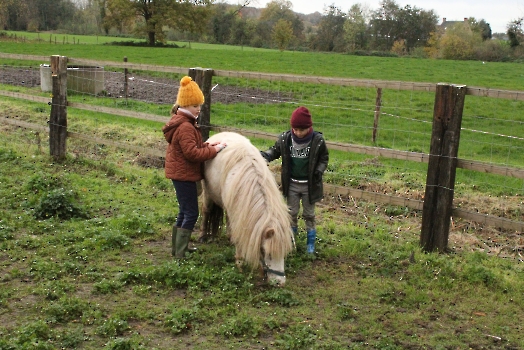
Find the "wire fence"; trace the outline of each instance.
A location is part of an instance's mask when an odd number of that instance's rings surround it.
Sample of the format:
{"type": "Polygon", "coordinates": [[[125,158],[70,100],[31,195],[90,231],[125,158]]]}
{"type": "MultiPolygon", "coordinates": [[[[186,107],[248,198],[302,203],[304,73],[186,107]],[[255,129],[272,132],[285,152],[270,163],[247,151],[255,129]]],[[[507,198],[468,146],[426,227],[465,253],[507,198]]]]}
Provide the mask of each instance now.
{"type": "MultiPolygon", "coordinates": [[[[435,99],[435,84],[339,79],[299,76],[280,76],[257,73],[214,71],[210,99],[210,125],[212,131],[233,130],[250,135],[254,144],[261,149],[271,146],[279,133],[288,129],[291,112],[301,104],[311,110],[315,130],[323,133],[330,149],[330,164],[325,175],[326,184],[336,186],[330,190],[337,195],[357,196],[387,205],[398,205],[421,209],[424,193],[432,130],[435,99]]],[[[161,166],[161,156],[166,147],[159,126],[169,118],[169,110],[175,99],[180,78],[187,73],[187,69],[149,66],[87,62],[101,70],[101,74],[84,75],[70,83],[73,70],[68,69],[68,105],[84,109],[83,113],[69,112],[67,129],[70,134],[87,135],[99,141],[86,144],[84,140],[70,143],[70,153],[98,157],[108,153],[107,146],[125,144],[135,147],[138,161],[143,164],[161,166]],[[126,116],[151,121],[130,121],[126,116]],[[120,111],[113,115],[114,108],[120,111]]],[[[465,101],[460,138],[459,157],[454,193],[455,216],[461,216],[461,210],[512,220],[517,225],[510,225],[514,231],[522,231],[524,216],[522,197],[524,193],[524,92],[469,88],[465,101]]],[[[14,97],[19,93],[29,99],[48,98],[41,66],[4,66],[0,70],[0,82],[3,96],[14,97]]],[[[27,117],[25,121],[45,126],[48,120],[27,117]]],[[[43,116],[49,115],[50,106],[42,102],[43,116]]],[[[73,60],[80,65],[86,62],[73,60]]]]}

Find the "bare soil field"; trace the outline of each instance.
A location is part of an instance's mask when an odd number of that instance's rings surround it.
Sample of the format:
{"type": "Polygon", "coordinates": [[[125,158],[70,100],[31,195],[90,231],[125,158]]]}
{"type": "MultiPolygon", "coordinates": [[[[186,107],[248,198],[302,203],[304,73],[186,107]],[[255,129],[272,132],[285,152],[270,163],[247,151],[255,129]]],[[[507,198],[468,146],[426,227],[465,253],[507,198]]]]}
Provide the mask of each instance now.
{"type": "MultiPolygon", "coordinates": [[[[146,101],[152,103],[167,104],[174,103],[179,86],[179,82],[172,79],[159,77],[139,76],[132,74],[128,75],[127,97],[141,101],[146,101]]],[[[217,85],[212,89],[211,101],[227,104],[245,102],[254,102],[262,100],[266,103],[276,103],[290,98],[281,93],[274,93],[264,90],[217,85]]],[[[0,83],[18,86],[31,87],[37,87],[41,85],[40,67],[2,67],[0,70],[0,83]]],[[[125,78],[123,72],[104,72],[104,90],[102,94],[106,96],[118,98],[125,98],[125,78]]]]}

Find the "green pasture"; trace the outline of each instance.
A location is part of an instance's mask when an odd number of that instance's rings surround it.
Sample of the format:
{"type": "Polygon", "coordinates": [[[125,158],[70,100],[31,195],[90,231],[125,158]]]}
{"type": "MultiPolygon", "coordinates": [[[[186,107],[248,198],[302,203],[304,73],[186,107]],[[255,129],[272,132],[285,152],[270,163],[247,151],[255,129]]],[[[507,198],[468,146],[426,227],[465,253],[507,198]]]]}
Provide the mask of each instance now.
{"type": "MultiPolygon", "coordinates": [[[[66,161],[55,163],[48,155],[47,138],[30,130],[2,125],[0,132],[0,312],[0,349],[261,349],[392,349],[499,348],[516,349],[524,347],[520,319],[524,318],[522,263],[517,253],[503,247],[514,243],[511,236],[491,229],[477,230],[456,220],[450,236],[450,254],[422,253],[419,247],[420,213],[403,207],[364,202],[356,199],[327,196],[318,207],[318,254],[312,258],[305,253],[305,234],[301,223],[296,249],[286,260],[287,285],[281,289],[261,284],[257,273],[235,269],[234,251],[225,234],[214,242],[197,245],[200,251],[182,262],[170,257],[170,232],[178,210],[172,185],[148,157],[72,138],[68,139],[68,155],[66,161]]],[[[424,164],[415,163],[410,170],[394,161],[333,152],[327,181],[357,186],[388,184],[387,191],[423,191],[424,164]]],[[[67,110],[71,129],[87,134],[149,147],[165,147],[158,123],[72,109],[67,110]]],[[[0,104],[2,115],[45,125],[50,111],[40,104],[1,97],[0,104]]],[[[478,204],[486,205],[490,191],[477,188],[478,204]]],[[[272,143],[268,141],[253,140],[261,150],[272,143]]],[[[518,213],[518,201],[511,207],[518,213]]]]}
{"type": "Polygon", "coordinates": [[[59,55],[71,57],[120,62],[127,56],[128,62],[181,67],[201,67],[224,70],[264,72],[350,78],[438,83],[440,82],[501,89],[518,90],[523,87],[524,71],[520,63],[486,63],[475,61],[432,60],[412,58],[393,58],[367,57],[340,54],[282,51],[231,46],[191,43],[191,47],[186,43],[175,43],[182,48],[152,48],[106,45],[106,43],[116,41],[129,41],[134,39],[96,36],[74,36],[80,40],[80,44],[72,44],[72,36],[66,37],[71,38],[71,43],[61,44],[67,35],[57,35],[57,44],[46,41],[51,34],[40,34],[41,40],[31,41],[38,33],[19,32],[19,36],[28,36],[26,42],[16,42],[4,40],[0,42],[0,52],[44,56],[59,55]]]}
{"type": "MultiPolygon", "coordinates": [[[[321,131],[328,141],[380,147],[405,151],[428,153],[431,135],[434,98],[434,93],[405,90],[383,89],[381,112],[375,143],[372,139],[376,91],[371,81],[369,88],[306,83],[299,80],[292,82],[216,77],[212,80],[218,93],[224,86],[245,95],[255,91],[268,94],[267,99],[231,103],[211,102],[211,121],[213,125],[261,131],[277,134],[289,128],[289,117],[298,104],[307,106],[312,112],[315,129],[321,131]]],[[[40,41],[27,43],[2,42],[0,52],[34,53],[43,50],[63,49],[61,55],[119,61],[126,55],[130,62],[193,67],[198,66],[226,69],[279,73],[312,74],[329,77],[334,75],[355,78],[421,82],[444,81],[483,87],[498,87],[502,89],[521,89],[524,76],[520,63],[484,63],[480,62],[367,57],[333,54],[270,51],[251,53],[247,50],[230,52],[233,47],[208,45],[204,48],[197,45],[178,49],[168,48],[144,48],[90,44],[51,44],[40,41]]],[[[519,130],[524,130],[524,102],[493,98],[466,96],[459,150],[460,158],[500,165],[522,168],[524,164],[524,141],[519,130]]],[[[417,189],[425,182],[426,164],[381,159],[381,171],[356,171],[353,162],[367,161],[368,157],[340,152],[333,154],[326,180],[333,183],[360,186],[367,183],[386,183],[402,172],[417,179],[417,189]]],[[[472,188],[482,188],[494,195],[516,194],[523,193],[524,187],[521,179],[499,177],[487,174],[477,174],[459,171],[457,195],[464,195],[472,188]]],[[[170,104],[156,104],[126,99],[69,92],[68,101],[105,106],[159,115],[167,118],[170,104]]],[[[109,126],[91,113],[75,112],[71,110],[69,127],[71,131],[82,132],[87,129],[104,137],[109,126]]],[[[3,84],[2,89],[44,96],[49,96],[36,88],[15,87],[3,84]]],[[[155,72],[131,72],[131,74],[167,77],[178,80],[180,75],[155,72]]],[[[162,139],[157,125],[147,139],[162,139]]],[[[20,64],[24,62],[4,60],[5,65],[20,64]]],[[[119,122],[122,118],[108,117],[119,122]]],[[[271,144],[264,142],[265,147],[271,144]]]]}
{"type": "MultiPolygon", "coordinates": [[[[405,207],[366,202],[354,197],[329,195],[317,206],[318,247],[316,256],[306,255],[303,222],[296,238],[297,248],[286,260],[287,285],[281,289],[263,284],[257,272],[235,269],[234,251],[225,234],[213,242],[202,244],[191,238],[200,251],[180,262],[170,257],[171,228],[178,211],[173,186],[164,176],[161,159],[74,138],[67,139],[67,158],[57,163],[49,156],[48,135],[2,123],[0,133],[0,349],[18,350],[39,349],[240,349],[338,350],[343,349],[524,349],[522,321],[524,313],[521,235],[453,217],[448,253],[423,253],[419,246],[421,213],[405,207]]],[[[523,64],[442,61],[407,58],[385,58],[266,50],[179,42],[180,48],[144,48],[104,45],[121,38],[73,36],[59,36],[49,44],[49,33],[18,33],[28,37],[24,42],[0,41],[0,52],[49,56],[55,55],[121,62],[124,56],[134,63],[368,79],[438,83],[443,82],[522,91],[524,76],[523,64]]],[[[213,102],[211,124],[275,133],[289,129],[289,116],[298,103],[306,105],[313,113],[314,125],[329,141],[428,153],[434,102],[433,93],[384,89],[377,141],[371,141],[376,89],[306,83],[217,78],[213,83],[241,92],[255,88],[267,92],[269,101],[213,102]]],[[[524,102],[467,96],[464,110],[459,157],[501,165],[524,168],[524,102]]],[[[428,164],[361,155],[331,150],[324,182],[373,192],[423,200],[428,164]]],[[[454,206],[522,222],[523,180],[457,169],[454,206]]],[[[164,150],[162,123],[68,108],[68,130],[118,142],[164,150]]],[[[138,111],[168,117],[170,105],[69,92],[68,101],[138,111]]],[[[1,96],[0,115],[46,126],[50,115],[50,105],[1,96]]],[[[0,90],[50,97],[39,89],[0,83],[0,90]]],[[[1,59],[4,66],[35,66],[44,63],[1,59]]],[[[251,140],[261,150],[272,146],[273,140],[251,140]]],[[[278,171],[278,160],[269,166],[278,171]]]]}

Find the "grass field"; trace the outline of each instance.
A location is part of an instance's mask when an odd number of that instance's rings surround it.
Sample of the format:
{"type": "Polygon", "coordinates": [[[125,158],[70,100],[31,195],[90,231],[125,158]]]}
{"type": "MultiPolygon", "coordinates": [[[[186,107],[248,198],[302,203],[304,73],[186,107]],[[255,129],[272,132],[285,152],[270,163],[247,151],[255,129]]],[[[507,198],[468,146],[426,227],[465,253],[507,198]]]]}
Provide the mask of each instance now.
{"type": "MultiPolygon", "coordinates": [[[[339,54],[298,52],[245,48],[232,46],[191,43],[191,49],[185,43],[176,43],[187,46],[180,48],[150,48],[104,45],[104,43],[123,40],[133,40],[108,37],[74,36],[81,39],[81,44],[62,44],[64,36],[56,44],[43,41],[14,42],[1,41],[0,52],[48,56],[58,55],[81,58],[122,62],[124,57],[128,57],[128,62],[183,67],[201,67],[225,70],[266,72],[311,75],[330,77],[348,77],[352,78],[436,83],[441,82],[513,90],[521,89],[524,76],[522,64],[512,63],[486,63],[474,61],[428,60],[427,59],[366,57],[339,54]]],[[[35,33],[20,33],[34,38],[35,33]]]]}
{"type": "MultiPolygon", "coordinates": [[[[234,265],[234,250],[225,236],[209,244],[196,243],[200,251],[183,261],[171,260],[169,235],[178,210],[172,186],[152,159],[105,146],[68,138],[68,158],[57,164],[48,156],[47,138],[35,132],[1,124],[0,135],[0,349],[400,349],[524,349],[523,329],[520,320],[524,319],[522,233],[503,231],[458,219],[452,221],[448,254],[423,253],[419,247],[420,213],[406,208],[361,201],[352,197],[328,196],[318,205],[318,252],[313,258],[305,253],[305,233],[301,223],[296,250],[286,260],[287,285],[282,289],[264,285],[256,273],[238,271],[234,265]]],[[[277,72],[321,75],[336,74],[335,66],[348,77],[432,82],[436,71],[485,86],[496,82],[500,88],[515,89],[523,79],[519,64],[494,64],[487,73],[479,62],[454,62],[405,59],[389,59],[289,52],[228,52],[227,48],[143,49],[95,45],[0,43],[0,51],[47,55],[52,54],[120,61],[119,55],[149,63],[162,64],[174,56],[189,67],[197,62],[222,69],[270,71],[271,63],[277,72]]],[[[423,197],[425,165],[418,162],[407,167],[401,162],[333,151],[325,181],[417,198],[423,197]]],[[[522,180],[462,171],[457,176],[456,205],[522,221],[522,180]]],[[[74,131],[147,147],[163,147],[159,123],[72,109],[68,109],[68,126],[74,131]]],[[[384,129],[405,132],[381,136],[380,142],[389,147],[427,147],[426,130],[407,128],[432,110],[431,96],[393,94],[385,100],[393,115],[405,117],[405,126],[399,126],[403,118],[384,119],[384,129]]],[[[467,128],[521,136],[523,103],[513,101],[495,102],[474,98],[464,115],[467,128]]],[[[217,119],[226,124],[279,132],[290,116],[276,106],[241,104],[213,106],[217,119]],[[241,114],[246,110],[265,117],[251,119],[241,114]]],[[[464,134],[465,154],[523,167],[522,148],[516,139],[506,144],[492,142],[494,135],[464,134]]],[[[312,107],[328,138],[369,144],[369,125],[356,117],[361,107],[353,106],[351,119],[343,113],[333,115],[337,122],[322,117],[322,107],[312,107]]],[[[0,115],[45,125],[49,117],[49,107],[33,102],[0,97],[0,115]]],[[[373,94],[346,88],[321,92],[323,106],[375,98],[373,94]]],[[[131,101],[127,108],[163,115],[164,106],[131,101]]],[[[116,101],[72,94],[71,101],[115,105],[116,101]]],[[[33,89],[2,85],[2,89],[42,95],[33,89]]],[[[262,150],[273,142],[252,140],[262,150]]],[[[302,95],[315,96],[312,85],[302,95]]]]}
{"type": "MultiPolygon", "coordinates": [[[[278,290],[261,284],[257,274],[241,273],[234,267],[234,251],[225,236],[213,243],[197,244],[200,252],[183,261],[174,261],[170,256],[170,232],[176,213],[176,203],[171,186],[160,169],[141,167],[136,155],[71,139],[68,144],[73,154],[63,163],[54,163],[47,154],[45,145],[36,145],[34,133],[4,125],[0,134],[0,246],[2,267],[0,301],[0,347],[6,349],[365,349],[523,348],[524,344],[520,319],[524,318],[522,258],[512,248],[518,245],[520,236],[472,226],[468,222],[455,221],[450,237],[450,254],[424,254],[418,246],[420,213],[404,208],[363,202],[349,198],[327,197],[318,208],[318,253],[315,259],[306,255],[303,227],[297,237],[297,250],[286,260],[287,286],[278,290]]],[[[132,130],[138,134],[147,132],[145,125],[131,124],[123,129],[115,127],[105,129],[113,135],[132,130]]],[[[20,116],[37,114],[35,110],[12,103],[9,111],[20,116]]]]}

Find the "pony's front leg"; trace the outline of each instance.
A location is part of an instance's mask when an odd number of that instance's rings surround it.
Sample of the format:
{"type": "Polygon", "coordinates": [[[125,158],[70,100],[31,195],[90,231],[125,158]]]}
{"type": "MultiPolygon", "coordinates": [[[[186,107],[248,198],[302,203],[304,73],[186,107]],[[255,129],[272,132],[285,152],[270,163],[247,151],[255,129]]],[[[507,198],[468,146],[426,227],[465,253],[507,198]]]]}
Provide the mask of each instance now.
{"type": "Polygon", "coordinates": [[[235,263],[240,272],[241,271],[242,271],[244,263],[244,258],[243,260],[242,252],[237,248],[236,247],[235,254],[235,263]]]}

